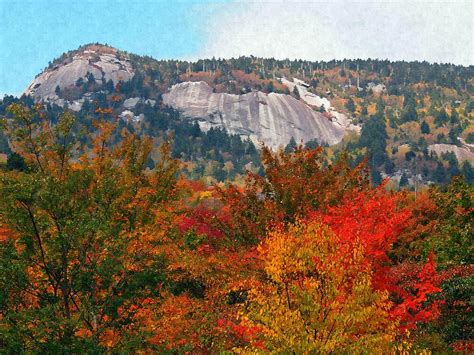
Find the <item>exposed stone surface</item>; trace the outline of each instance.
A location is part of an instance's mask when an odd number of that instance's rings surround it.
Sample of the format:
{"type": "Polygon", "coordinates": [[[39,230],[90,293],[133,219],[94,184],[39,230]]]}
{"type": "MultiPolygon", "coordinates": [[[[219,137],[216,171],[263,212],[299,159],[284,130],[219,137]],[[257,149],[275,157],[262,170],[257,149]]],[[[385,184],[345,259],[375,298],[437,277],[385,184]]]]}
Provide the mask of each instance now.
{"type": "Polygon", "coordinates": [[[125,100],[124,99],[123,106],[127,109],[133,109],[139,103],[143,103],[147,104],[151,106],[155,106],[156,102],[156,100],[140,98],[141,97],[136,97],[132,98],[129,98],[125,100]]]}
{"type": "Polygon", "coordinates": [[[384,92],[386,92],[386,86],[383,84],[378,84],[371,82],[370,81],[367,85],[367,89],[369,90],[373,90],[371,91],[376,94],[380,94],[384,92]]]}
{"type": "Polygon", "coordinates": [[[55,101],[58,98],[55,92],[57,85],[62,89],[75,85],[76,81],[81,78],[86,82],[88,73],[92,74],[96,82],[109,81],[110,79],[116,84],[121,80],[126,81],[130,80],[134,75],[134,71],[130,62],[124,57],[118,55],[116,50],[112,48],[104,47],[104,49],[97,48],[94,50],[85,50],[78,52],[70,59],[65,62],[48,69],[35,78],[32,82],[26,89],[23,94],[28,94],[32,96],[36,99],[49,100],[55,101]]]}
{"type": "Polygon", "coordinates": [[[350,118],[349,118],[344,114],[337,111],[335,109],[327,98],[323,98],[313,93],[309,92],[307,88],[308,84],[301,80],[297,79],[293,79],[293,81],[290,81],[285,78],[282,78],[282,83],[287,86],[291,93],[296,85],[301,99],[309,105],[319,108],[324,105],[325,110],[329,113],[332,118],[332,121],[337,125],[345,129],[360,132],[361,127],[353,124],[350,118]]]}
{"type": "Polygon", "coordinates": [[[331,103],[327,98],[323,98],[319,96],[312,93],[308,92],[307,87],[303,84],[305,84],[302,80],[294,79],[291,81],[285,78],[280,79],[284,85],[287,86],[290,92],[293,92],[295,86],[297,87],[299,92],[300,98],[308,104],[312,106],[321,107],[323,104],[326,110],[327,110],[331,107],[331,103]]]}
{"type": "Polygon", "coordinates": [[[322,114],[314,110],[304,103],[288,95],[273,93],[267,94],[257,91],[241,95],[236,95],[224,93],[214,93],[211,87],[205,82],[184,82],[173,86],[168,93],[163,95],[164,103],[183,112],[185,116],[199,119],[200,128],[207,129],[214,127],[224,127],[231,133],[250,138],[254,143],[263,142],[273,148],[286,145],[292,137],[298,142],[315,139],[332,145],[340,142],[345,132],[344,128],[332,122],[322,114]]]}
{"type": "Polygon", "coordinates": [[[140,100],[140,98],[138,97],[134,98],[129,98],[124,101],[123,106],[127,109],[131,109],[135,107],[140,100]]]}
{"type": "Polygon", "coordinates": [[[444,153],[448,153],[450,152],[454,153],[456,157],[459,162],[467,161],[474,162],[474,148],[470,147],[470,145],[465,144],[461,147],[455,145],[449,144],[433,144],[428,146],[429,153],[433,152],[440,156],[444,153]]]}
{"type": "Polygon", "coordinates": [[[156,100],[151,99],[147,99],[143,102],[145,102],[145,104],[147,104],[153,107],[154,106],[156,105],[156,100]]]}
{"type": "Polygon", "coordinates": [[[139,122],[143,121],[144,117],[144,115],[143,113],[138,115],[138,116],[134,114],[134,112],[128,110],[124,110],[120,115],[120,117],[124,120],[128,122],[139,122]]]}

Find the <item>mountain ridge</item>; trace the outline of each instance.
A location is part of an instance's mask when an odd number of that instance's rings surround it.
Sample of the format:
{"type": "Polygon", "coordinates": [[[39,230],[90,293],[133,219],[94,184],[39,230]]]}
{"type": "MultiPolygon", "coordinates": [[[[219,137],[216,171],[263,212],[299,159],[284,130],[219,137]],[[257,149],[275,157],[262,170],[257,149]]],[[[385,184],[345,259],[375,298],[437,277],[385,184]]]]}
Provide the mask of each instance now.
{"type": "MultiPolygon", "coordinates": [[[[271,58],[243,57],[227,59],[201,59],[194,62],[175,60],[159,60],[118,50],[109,46],[92,44],[64,54],[49,65],[36,79],[71,64],[74,58],[87,59],[83,71],[78,71],[63,85],[49,84],[45,93],[25,91],[37,101],[70,109],[85,117],[81,112],[91,112],[90,107],[110,107],[120,120],[142,130],[162,123],[155,122],[167,105],[178,111],[177,115],[204,130],[225,128],[230,135],[238,134],[243,142],[249,139],[258,146],[262,142],[274,149],[302,142],[311,146],[329,143],[328,156],[332,157],[346,149],[355,165],[367,156],[376,182],[386,175],[398,182],[404,171],[427,182],[441,183],[461,171],[470,176],[474,157],[471,145],[474,141],[474,68],[444,64],[430,64],[426,62],[396,62],[372,60],[339,60],[315,62],[300,60],[276,60],[271,58]],[[115,57],[112,62],[130,63],[127,77],[105,75],[93,66],[98,58],[102,65],[101,56],[115,57]],[[285,110],[272,115],[264,114],[268,97],[285,97],[285,110]],[[177,97],[175,88],[180,86],[208,86],[193,98],[185,90],[177,97]],[[284,129],[274,129],[268,135],[269,117],[276,128],[283,125],[284,129]],[[248,131],[250,116],[253,128],[248,131]],[[305,124],[292,125],[299,120],[305,124]],[[248,99],[254,96],[251,106],[248,99]],[[325,126],[323,131],[316,127],[325,126]],[[219,102],[220,98],[228,103],[219,102]]],[[[189,158],[194,154],[180,142],[179,152],[189,158]]],[[[272,110],[278,106],[271,103],[272,110]]]]}
{"type": "MultiPolygon", "coordinates": [[[[238,134],[245,138],[249,138],[256,144],[263,142],[273,148],[286,145],[293,138],[300,142],[305,142],[315,139],[322,143],[333,145],[341,141],[346,127],[332,123],[332,119],[310,108],[304,100],[297,100],[289,95],[272,93],[268,95],[258,90],[253,93],[245,93],[237,95],[228,93],[213,93],[210,86],[200,92],[210,95],[205,100],[217,95],[228,99],[226,108],[221,110],[210,102],[208,112],[192,110],[197,105],[203,105],[202,99],[199,104],[190,99],[192,97],[198,101],[203,98],[189,96],[190,91],[178,91],[187,104],[176,104],[179,100],[176,96],[175,83],[163,96],[163,103],[184,112],[187,117],[199,120],[201,129],[208,130],[211,126],[225,128],[230,134],[238,134]],[[226,118],[219,124],[212,123],[213,115],[218,112],[226,118]],[[248,102],[247,107],[240,107],[239,102],[248,102]],[[262,99],[269,110],[263,110],[262,99]],[[206,119],[207,124],[203,124],[202,119],[206,119]],[[173,100],[165,99],[174,96],[173,100]],[[279,95],[277,99],[274,95],[279,95]]],[[[78,93],[78,88],[85,82],[106,84],[111,92],[119,82],[129,82],[136,73],[129,59],[129,55],[114,48],[100,45],[86,45],[75,51],[71,51],[65,58],[56,60],[36,78],[24,91],[24,95],[30,95],[37,101],[52,102],[60,106],[67,106],[75,111],[80,110],[89,92],[78,93]]],[[[134,107],[124,105],[124,109],[120,115],[140,119],[129,110],[134,107]]],[[[141,98],[129,98],[126,100],[138,102],[141,98]]],[[[193,85],[191,80],[188,85],[193,85]]],[[[303,88],[300,81],[299,87],[303,88]]]]}

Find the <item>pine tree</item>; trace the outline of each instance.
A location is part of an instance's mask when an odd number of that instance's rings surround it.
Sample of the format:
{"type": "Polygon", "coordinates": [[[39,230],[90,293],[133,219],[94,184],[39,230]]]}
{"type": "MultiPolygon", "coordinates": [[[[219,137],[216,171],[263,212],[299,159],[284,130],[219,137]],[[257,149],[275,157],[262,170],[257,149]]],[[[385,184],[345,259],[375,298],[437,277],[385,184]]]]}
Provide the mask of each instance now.
{"type": "Polygon", "coordinates": [[[362,129],[359,141],[359,145],[363,147],[367,147],[369,155],[369,164],[374,167],[377,167],[383,164],[387,158],[386,149],[386,141],[388,137],[386,131],[385,118],[380,112],[372,116],[371,116],[362,129]]]}
{"type": "Polygon", "coordinates": [[[349,98],[348,102],[346,103],[346,107],[349,112],[354,113],[355,111],[355,104],[352,98],[349,98]]]}
{"type": "Polygon", "coordinates": [[[415,106],[410,104],[406,107],[401,116],[401,121],[405,123],[406,122],[412,121],[416,121],[418,118],[417,112],[415,106]]]}
{"type": "Polygon", "coordinates": [[[294,151],[297,147],[298,146],[293,136],[292,136],[288,144],[286,145],[285,149],[285,153],[290,153],[294,151]]]}
{"type": "Polygon", "coordinates": [[[395,165],[392,160],[388,159],[385,162],[384,166],[384,170],[386,174],[391,174],[393,173],[395,169],[395,165]]]}
{"type": "Polygon", "coordinates": [[[383,179],[381,173],[375,168],[371,170],[371,176],[372,184],[374,187],[379,186],[383,179]]]}
{"type": "Polygon", "coordinates": [[[443,125],[448,122],[449,118],[444,108],[442,108],[437,114],[434,121],[437,127],[439,127],[443,125]]]}
{"type": "Polygon", "coordinates": [[[16,170],[23,171],[27,170],[27,166],[22,156],[14,152],[8,156],[6,166],[8,170],[16,170]]]}
{"type": "Polygon", "coordinates": [[[407,186],[408,184],[409,183],[407,174],[404,171],[400,179],[399,186],[401,188],[407,186]]]}
{"type": "Polygon", "coordinates": [[[465,161],[462,166],[462,173],[467,183],[472,184],[474,183],[474,170],[470,162],[466,161],[465,161]]]}
{"type": "Polygon", "coordinates": [[[446,171],[442,163],[440,162],[439,161],[437,167],[433,173],[433,178],[435,182],[442,184],[446,182],[446,171]]]}
{"type": "Polygon", "coordinates": [[[453,125],[459,123],[459,116],[455,109],[452,109],[452,111],[450,119],[450,123],[453,125]]]}
{"type": "Polygon", "coordinates": [[[428,134],[430,133],[430,129],[428,123],[427,125],[426,121],[423,121],[421,124],[420,129],[421,127],[421,132],[424,134],[428,134]]]}
{"type": "Polygon", "coordinates": [[[295,85],[293,90],[293,94],[295,97],[295,98],[299,100],[300,98],[300,94],[298,89],[296,85],[295,85]]]}
{"type": "Polygon", "coordinates": [[[450,178],[457,176],[461,174],[461,172],[459,168],[459,164],[456,157],[455,156],[451,156],[448,162],[448,170],[450,178]]]}

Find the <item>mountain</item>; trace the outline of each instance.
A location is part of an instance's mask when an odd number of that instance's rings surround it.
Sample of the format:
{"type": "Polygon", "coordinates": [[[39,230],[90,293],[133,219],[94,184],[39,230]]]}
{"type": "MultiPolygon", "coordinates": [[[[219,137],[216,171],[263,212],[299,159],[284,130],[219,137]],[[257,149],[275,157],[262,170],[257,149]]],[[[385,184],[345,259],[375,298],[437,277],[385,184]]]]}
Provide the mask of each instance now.
{"type": "Polygon", "coordinates": [[[84,48],[56,61],[54,65],[51,65],[33,80],[23,93],[25,95],[30,95],[37,100],[59,100],[58,94],[62,91],[72,91],[78,87],[85,81],[94,81],[106,84],[110,79],[116,85],[120,80],[129,81],[134,75],[134,71],[131,64],[126,55],[114,48],[98,45],[91,45],[84,48]]]}
{"type": "MultiPolygon", "coordinates": [[[[75,111],[81,123],[93,131],[91,120],[100,116],[98,108],[109,108],[121,126],[153,136],[158,144],[173,132],[173,154],[191,164],[186,168],[192,176],[212,175],[223,179],[230,178],[252,167],[258,170],[258,148],[261,143],[276,149],[302,142],[309,146],[324,145],[329,159],[346,150],[352,163],[356,164],[367,156],[375,183],[388,176],[397,184],[403,174],[408,175],[410,182],[443,183],[456,174],[463,174],[474,181],[472,164],[474,160],[474,67],[420,62],[392,62],[385,60],[336,60],[325,62],[249,57],[222,59],[203,59],[193,62],[174,60],[160,60],[125,52],[102,44],[89,44],[64,54],[50,63],[24,91],[23,102],[44,102],[51,117],[67,108],[75,111]]],[[[0,153],[8,153],[10,146],[0,131],[0,153]]],[[[0,114],[4,114],[6,105],[14,99],[5,96],[0,106],[0,114]]]]}
{"type": "MultiPolygon", "coordinates": [[[[163,96],[163,103],[180,111],[188,118],[197,119],[202,129],[207,130],[211,127],[222,127],[232,134],[236,134],[244,138],[249,138],[257,145],[261,142],[274,148],[287,145],[292,137],[298,142],[306,142],[314,139],[332,145],[340,142],[345,132],[345,127],[333,122],[334,115],[322,115],[304,102],[296,99],[290,95],[274,93],[267,94],[258,90],[239,95],[224,93],[214,93],[212,88],[205,82],[195,82],[189,81],[172,86],[163,96]]],[[[32,81],[23,94],[32,96],[36,101],[45,101],[63,106],[67,104],[69,108],[78,111],[89,96],[90,89],[83,90],[84,83],[101,83],[113,89],[119,82],[129,82],[136,74],[127,54],[111,47],[96,45],[89,45],[67,55],[63,59],[57,60],[32,81]]],[[[124,100],[122,116],[136,117],[131,110],[141,99],[131,97],[124,100]]]]}

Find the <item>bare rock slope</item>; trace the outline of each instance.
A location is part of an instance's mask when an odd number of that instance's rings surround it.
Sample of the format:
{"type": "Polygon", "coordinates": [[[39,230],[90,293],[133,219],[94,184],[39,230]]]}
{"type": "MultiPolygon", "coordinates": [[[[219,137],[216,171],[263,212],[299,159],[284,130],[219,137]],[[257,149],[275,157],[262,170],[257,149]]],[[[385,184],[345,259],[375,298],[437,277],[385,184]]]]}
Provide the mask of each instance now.
{"type": "Polygon", "coordinates": [[[428,150],[430,153],[434,153],[440,156],[444,153],[454,153],[458,161],[461,162],[465,161],[474,162],[474,146],[470,144],[465,143],[464,141],[460,139],[462,146],[458,146],[451,144],[433,144],[428,146],[428,150]]]}
{"type": "Polygon", "coordinates": [[[333,123],[345,129],[357,132],[360,132],[361,127],[353,124],[351,120],[344,114],[339,112],[333,107],[332,107],[331,103],[327,98],[323,98],[313,93],[308,91],[307,86],[308,86],[304,81],[300,80],[294,78],[292,81],[282,78],[282,82],[292,93],[296,86],[301,98],[305,103],[312,107],[321,108],[322,105],[331,117],[333,123]]]}
{"type": "Polygon", "coordinates": [[[30,95],[37,100],[56,100],[57,96],[55,92],[57,85],[61,89],[73,86],[80,79],[87,80],[87,75],[92,74],[96,82],[106,82],[111,79],[116,85],[120,80],[127,81],[133,77],[134,72],[131,64],[126,57],[113,48],[103,46],[93,45],[82,50],[67,58],[64,62],[47,69],[34,79],[31,84],[27,87],[23,94],[30,95]]]}
{"type": "Polygon", "coordinates": [[[250,139],[255,143],[262,142],[273,148],[286,145],[292,137],[298,142],[302,141],[306,142],[313,139],[332,145],[340,142],[346,130],[339,125],[334,124],[329,118],[289,95],[273,93],[267,94],[257,91],[241,95],[237,95],[225,93],[214,93],[211,87],[205,82],[183,82],[172,87],[169,92],[163,95],[164,103],[183,112],[185,116],[199,119],[200,128],[207,129],[214,127],[224,127],[231,133],[250,139]]]}

